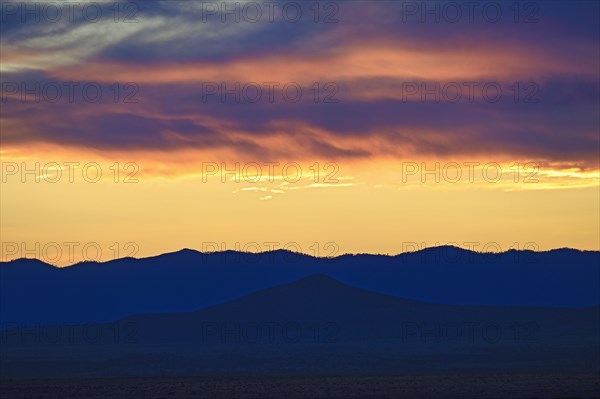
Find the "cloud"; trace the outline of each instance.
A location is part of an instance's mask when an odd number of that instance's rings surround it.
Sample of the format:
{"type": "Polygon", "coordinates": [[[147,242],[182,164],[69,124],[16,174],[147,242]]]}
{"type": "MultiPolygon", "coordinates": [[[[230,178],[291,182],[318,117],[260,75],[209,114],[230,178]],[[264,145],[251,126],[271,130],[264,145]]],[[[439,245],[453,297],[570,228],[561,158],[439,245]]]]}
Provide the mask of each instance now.
{"type": "Polygon", "coordinates": [[[451,24],[443,14],[440,23],[423,23],[421,14],[409,14],[402,4],[339,2],[336,9],[321,9],[316,23],[312,8],[304,7],[302,20],[292,24],[279,11],[272,20],[234,22],[221,1],[216,12],[204,2],[154,2],[135,3],[135,23],[115,22],[109,4],[102,4],[107,17],[93,24],[79,16],[74,22],[37,23],[8,18],[1,29],[3,102],[0,117],[3,147],[12,151],[48,144],[66,147],[76,151],[181,153],[199,151],[228,152],[237,157],[279,159],[370,159],[414,156],[459,157],[490,157],[532,159],[552,164],[598,167],[599,93],[598,4],[585,2],[540,4],[535,23],[516,22],[510,8],[503,9],[503,20],[491,24],[477,11],[472,24],[467,17],[451,24]],[[8,93],[11,83],[63,84],[73,82],[101,85],[104,95],[98,102],[85,101],[80,94],[74,102],[22,101],[19,93],[8,93]],[[233,100],[234,96],[206,95],[206,84],[224,84],[229,88],[253,82],[261,86],[266,82],[279,82],[272,103],[264,92],[261,101],[233,100]],[[409,94],[405,90],[418,86],[424,90],[455,84],[465,90],[459,101],[437,100],[430,94],[409,94]],[[113,84],[123,85],[136,83],[135,103],[124,103],[127,88],[115,102],[113,84]],[[303,95],[296,103],[285,98],[281,88],[292,81],[303,88],[303,95]],[[481,88],[490,83],[502,88],[502,98],[496,102],[485,99],[481,88]],[[465,84],[478,84],[473,101],[468,100],[465,84]],[[323,103],[329,94],[338,102],[323,103]],[[338,22],[323,23],[328,15],[338,22]],[[314,84],[318,84],[319,94],[316,98],[314,84]]]}

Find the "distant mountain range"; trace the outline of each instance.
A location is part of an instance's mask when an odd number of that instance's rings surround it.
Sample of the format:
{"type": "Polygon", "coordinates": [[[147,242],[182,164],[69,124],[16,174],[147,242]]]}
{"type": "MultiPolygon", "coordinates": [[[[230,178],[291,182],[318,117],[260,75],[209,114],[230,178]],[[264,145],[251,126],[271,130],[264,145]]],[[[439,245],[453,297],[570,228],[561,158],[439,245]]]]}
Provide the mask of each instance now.
{"type": "Polygon", "coordinates": [[[600,306],[584,309],[435,304],[409,300],[349,286],[324,275],[312,275],[295,282],[262,290],[232,301],[192,312],[135,315],[110,323],[5,330],[1,331],[0,378],[47,376],[133,375],[160,375],[287,373],[413,373],[486,371],[537,372],[592,372],[599,369],[600,306]]]}
{"type": "Polygon", "coordinates": [[[349,285],[389,295],[440,304],[561,307],[587,307],[600,305],[600,252],[563,249],[544,252],[512,251],[497,254],[479,253],[450,246],[442,246],[394,256],[378,255],[345,255],[333,258],[320,258],[284,251],[277,251],[255,254],[230,251],[211,253],[202,253],[189,249],[142,259],[124,258],[102,263],[86,262],[59,269],[35,259],[23,259],[0,263],[0,328],[7,328],[30,325],[110,322],[130,315],[152,313],[188,312],[225,302],[265,288],[287,283],[315,274],[327,275],[349,285]]]}

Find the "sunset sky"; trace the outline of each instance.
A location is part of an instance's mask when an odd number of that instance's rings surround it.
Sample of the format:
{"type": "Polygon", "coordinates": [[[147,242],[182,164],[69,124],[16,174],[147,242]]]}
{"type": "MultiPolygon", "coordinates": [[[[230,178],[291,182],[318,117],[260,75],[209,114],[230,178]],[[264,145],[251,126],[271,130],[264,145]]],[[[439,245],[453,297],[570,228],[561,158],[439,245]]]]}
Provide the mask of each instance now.
{"type": "Polygon", "coordinates": [[[600,88],[599,3],[594,1],[474,2],[471,9],[464,2],[336,1],[260,2],[157,1],[84,3],[70,10],[60,2],[2,2],[0,71],[2,88],[0,102],[2,189],[0,194],[2,261],[27,256],[64,266],[86,259],[108,260],[125,256],[150,256],[186,248],[210,251],[225,249],[258,250],[285,248],[320,256],[362,252],[393,254],[447,243],[482,250],[574,248],[600,250],[600,88]]]}

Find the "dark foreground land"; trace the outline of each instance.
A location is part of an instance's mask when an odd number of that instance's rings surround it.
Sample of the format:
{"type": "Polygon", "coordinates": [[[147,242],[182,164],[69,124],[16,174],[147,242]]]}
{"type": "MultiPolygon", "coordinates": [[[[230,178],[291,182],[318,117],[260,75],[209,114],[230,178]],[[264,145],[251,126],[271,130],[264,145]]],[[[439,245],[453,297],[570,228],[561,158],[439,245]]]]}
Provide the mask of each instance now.
{"type": "Polygon", "coordinates": [[[435,398],[600,398],[600,377],[595,374],[546,374],[526,375],[502,374],[462,375],[399,376],[285,376],[171,377],[48,379],[0,380],[0,398],[219,398],[435,398]]]}

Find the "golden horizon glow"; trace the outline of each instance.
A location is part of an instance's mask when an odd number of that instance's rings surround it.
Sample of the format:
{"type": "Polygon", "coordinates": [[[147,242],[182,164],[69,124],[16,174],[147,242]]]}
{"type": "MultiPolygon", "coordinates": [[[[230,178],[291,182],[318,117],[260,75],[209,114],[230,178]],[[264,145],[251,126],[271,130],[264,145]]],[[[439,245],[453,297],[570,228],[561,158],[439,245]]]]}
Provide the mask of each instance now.
{"type": "MultiPolygon", "coordinates": [[[[99,262],[130,255],[146,257],[187,248],[199,250],[243,249],[260,252],[271,249],[286,248],[314,255],[326,256],[347,253],[402,253],[406,248],[428,247],[452,243],[480,250],[536,249],[545,250],[566,247],[584,250],[598,250],[599,186],[598,171],[514,168],[514,162],[456,161],[400,161],[312,162],[273,161],[271,173],[264,161],[255,161],[264,168],[259,176],[254,164],[225,164],[210,162],[188,165],[185,170],[153,167],[146,169],[143,161],[130,168],[126,158],[119,162],[100,157],[80,159],[78,166],[73,166],[73,183],[69,182],[68,167],[63,167],[61,178],[57,178],[56,166],[36,156],[7,159],[4,154],[2,192],[2,262],[29,255],[62,267],[85,260],[96,260],[98,248],[102,249],[99,262]],[[33,160],[40,163],[39,173],[6,171],[7,165],[34,169],[33,160]],[[83,176],[83,165],[94,162],[104,173],[96,184],[96,167],[88,169],[88,182],[83,176]],[[480,162],[479,166],[472,166],[470,178],[467,162],[480,162]],[[462,168],[462,177],[457,180],[457,164],[462,168]],[[70,253],[66,243],[78,243],[70,253]],[[300,167],[302,177],[298,177],[296,164],[300,167]],[[281,168],[290,165],[285,175],[281,168]],[[57,258],[57,244],[62,256],[57,258]],[[496,179],[500,169],[503,177],[496,179]]],[[[51,162],[79,162],[74,158],[54,158],[51,162]]]]}

